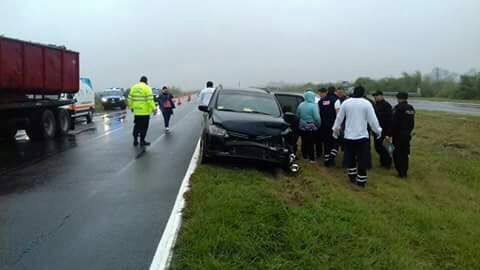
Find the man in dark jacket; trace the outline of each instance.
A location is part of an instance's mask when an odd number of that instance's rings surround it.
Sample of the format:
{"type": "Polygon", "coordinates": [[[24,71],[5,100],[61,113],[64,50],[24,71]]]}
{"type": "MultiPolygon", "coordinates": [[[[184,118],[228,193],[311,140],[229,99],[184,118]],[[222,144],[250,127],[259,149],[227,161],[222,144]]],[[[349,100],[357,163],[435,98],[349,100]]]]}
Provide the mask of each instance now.
{"type": "Polygon", "coordinates": [[[410,143],[411,137],[411,133],[414,127],[415,109],[407,102],[408,98],[408,93],[404,92],[397,93],[398,104],[393,108],[393,118],[391,127],[391,131],[394,147],[393,158],[396,169],[400,178],[406,178],[409,165],[410,143]]]}
{"type": "Polygon", "coordinates": [[[380,138],[376,138],[374,146],[376,151],[380,157],[380,163],[382,167],[386,168],[390,168],[392,163],[392,159],[387,151],[384,146],[384,141],[386,136],[391,136],[390,132],[390,128],[392,120],[392,107],[389,102],[384,99],[382,91],[377,91],[372,94],[375,100],[375,104],[374,106],[376,115],[379,121],[379,123],[382,128],[382,133],[380,138]]]}
{"type": "Polygon", "coordinates": [[[335,103],[337,100],[335,93],[335,88],[331,87],[328,90],[324,88],[320,89],[319,94],[320,94],[320,98],[319,102],[318,102],[321,120],[320,135],[320,144],[322,145],[324,156],[324,162],[325,166],[329,167],[335,165],[335,160],[338,150],[336,146],[335,140],[332,134],[332,128],[334,124],[336,118],[336,114],[335,103]]]}

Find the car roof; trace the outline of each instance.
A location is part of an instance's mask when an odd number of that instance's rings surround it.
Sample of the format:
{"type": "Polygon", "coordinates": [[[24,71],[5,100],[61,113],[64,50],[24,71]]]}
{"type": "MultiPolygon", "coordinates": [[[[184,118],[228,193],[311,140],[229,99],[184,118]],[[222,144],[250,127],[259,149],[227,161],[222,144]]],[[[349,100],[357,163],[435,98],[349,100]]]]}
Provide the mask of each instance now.
{"type": "Polygon", "coordinates": [[[292,96],[301,97],[303,98],[304,96],[303,94],[295,92],[276,92],[273,94],[278,95],[292,96]]]}
{"type": "Polygon", "coordinates": [[[257,93],[261,93],[270,94],[271,92],[267,90],[256,88],[224,88],[219,90],[223,91],[227,91],[244,92],[257,93]]]}

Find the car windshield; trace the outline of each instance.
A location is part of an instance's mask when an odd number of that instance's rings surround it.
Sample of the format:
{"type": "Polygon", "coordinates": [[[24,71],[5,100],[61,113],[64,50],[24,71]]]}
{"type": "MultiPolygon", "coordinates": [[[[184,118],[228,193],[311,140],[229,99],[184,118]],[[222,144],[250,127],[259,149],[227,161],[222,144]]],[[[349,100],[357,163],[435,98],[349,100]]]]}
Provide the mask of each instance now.
{"type": "Polygon", "coordinates": [[[119,91],[105,91],[103,94],[103,96],[120,96],[123,94],[119,91]]]}
{"type": "Polygon", "coordinates": [[[267,94],[251,92],[241,91],[224,91],[219,94],[216,109],[222,111],[230,111],[246,113],[255,113],[260,114],[271,115],[277,117],[281,115],[279,108],[273,96],[267,94]]]}

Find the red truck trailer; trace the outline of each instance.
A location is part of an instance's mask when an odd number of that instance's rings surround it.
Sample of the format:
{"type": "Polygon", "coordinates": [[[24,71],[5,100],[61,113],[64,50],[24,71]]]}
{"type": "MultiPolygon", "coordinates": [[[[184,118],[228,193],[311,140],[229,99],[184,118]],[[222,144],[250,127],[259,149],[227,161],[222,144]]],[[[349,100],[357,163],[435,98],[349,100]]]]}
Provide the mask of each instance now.
{"type": "Polygon", "coordinates": [[[68,50],[63,46],[46,45],[13,39],[0,36],[0,137],[4,139],[14,139],[17,130],[25,129],[28,136],[33,140],[48,139],[67,134],[72,125],[69,111],[61,107],[74,103],[73,95],[79,91],[79,53],[68,50]]]}

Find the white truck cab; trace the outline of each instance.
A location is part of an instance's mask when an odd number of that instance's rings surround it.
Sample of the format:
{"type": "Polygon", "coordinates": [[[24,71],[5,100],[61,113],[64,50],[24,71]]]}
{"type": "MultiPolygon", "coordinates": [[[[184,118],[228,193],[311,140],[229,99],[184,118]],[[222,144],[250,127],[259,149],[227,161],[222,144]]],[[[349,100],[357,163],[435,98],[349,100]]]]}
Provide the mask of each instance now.
{"type": "MultiPolygon", "coordinates": [[[[75,118],[82,117],[86,117],[87,123],[91,123],[93,121],[93,117],[95,110],[95,95],[92,84],[91,79],[87,77],[80,77],[79,86],[79,92],[73,95],[73,97],[76,101],[74,104],[64,107],[70,111],[70,115],[72,119],[72,123],[74,123],[75,118]]],[[[65,95],[65,98],[72,98],[72,96],[65,95]]]]}

